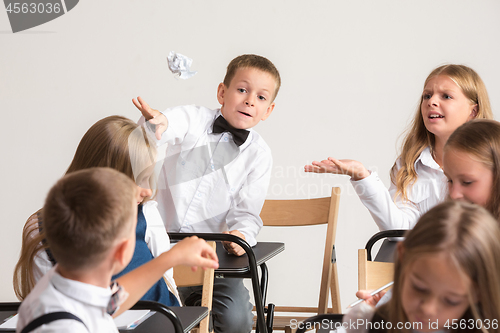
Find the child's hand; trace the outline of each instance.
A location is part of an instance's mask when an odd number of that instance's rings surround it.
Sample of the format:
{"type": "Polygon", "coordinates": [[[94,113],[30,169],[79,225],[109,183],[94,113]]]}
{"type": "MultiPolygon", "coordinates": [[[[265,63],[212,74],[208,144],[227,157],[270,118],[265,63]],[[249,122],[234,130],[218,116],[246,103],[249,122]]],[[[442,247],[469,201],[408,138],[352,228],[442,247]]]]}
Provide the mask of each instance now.
{"type": "Polygon", "coordinates": [[[192,266],[192,270],[196,271],[198,267],[207,268],[212,268],[216,269],[219,267],[217,254],[206,241],[195,236],[192,236],[184,239],[175,245],[169,252],[174,252],[178,260],[176,265],[192,266]]]}
{"type": "Polygon", "coordinates": [[[380,300],[385,294],[387,290],[384,290],[372,296],[370,295],[371,291],[369,290],[360,290],[356,292],[356,297],[361,298],[359,299],[364,299],[367,304],[371,306],[375,307],[380,300]]]}
{"type": "Polygon", "coordinates": [[[161,136],[166,130],[168,126],[168,121],[166,117],[162,113],[155,109],[153,109],[139,96],[136,101],[135,97],[132,101],[135,106],[139,109],[146,120],[147,121],[155,126],[155,135],[158,140],[161,140],[161,136]]]}
{"type": "Polygon", "coordinates": [[[328,159],[320,162],[316,161],[312,161],[312,165],[305,165],[305,172],[327,173],[342,174],[348,175],[355,181],[363,179],[370,175],[369,171],[358,161],[345,159],[341,160],[330,157],[328,159]]]}
{"type": "MultiPolygon", "coordinates": [[[[241,256],[241,255],[245,254],[245,250],[240,246],[235,243],[231,242],[223,241],[225,242],[222,242],[224,247],[228,252],[237,256],[241,256]]],[[[237,230],[234,230],[230,231],[226,231],[222,233],[227,234],[231,234],[239,237],[243,239],[244,240],[246,240],[245,236],[240,232],[237,230]]]]}

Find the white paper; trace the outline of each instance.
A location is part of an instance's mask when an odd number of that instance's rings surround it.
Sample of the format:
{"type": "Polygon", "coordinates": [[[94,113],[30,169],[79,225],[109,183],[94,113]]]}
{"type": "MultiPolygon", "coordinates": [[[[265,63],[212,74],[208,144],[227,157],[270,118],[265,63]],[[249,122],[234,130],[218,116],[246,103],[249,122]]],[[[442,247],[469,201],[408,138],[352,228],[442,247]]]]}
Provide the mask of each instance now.
{"type": "Polygon", "coordinates": [[[113,319],[118,329],[125,330],[129,329],[133,329],[137,326],[155,313],[154,311],[146,310],[127,310],[119,316],[113,319]]]}
{"type": "Polygon", "coordinates": [[[181,54],[176,53],[172,50],[167,57],[169,69],[181,79],[187,79],[195,75],[198,71],[190,71],[190,67],[192,63],[192,59],[189,58],[181,54]]]}
{"type": "Polygon", "coordinates": [[[9,318],[0,325],[0,329],[16,329],[16,327],[18,319],[18,314],[15,314],[15,315],[9,318]]]}

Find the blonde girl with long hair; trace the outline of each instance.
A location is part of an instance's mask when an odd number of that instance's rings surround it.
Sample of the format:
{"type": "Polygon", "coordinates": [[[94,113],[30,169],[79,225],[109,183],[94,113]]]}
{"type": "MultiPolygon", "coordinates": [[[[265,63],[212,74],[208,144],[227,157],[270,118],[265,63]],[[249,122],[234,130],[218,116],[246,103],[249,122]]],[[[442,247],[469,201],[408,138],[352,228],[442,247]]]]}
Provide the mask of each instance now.
{"type": "Polygon", "coordinates": [[[451,199],[460,200],[475,203],[484,207],[500,222],[500,122],[484,119],[471,121],[459,127],[449,138],[444,149],[443,169],[448,181],[449,195],[451,199]]]}
{"type": "Polygon", "coordinates": [[[306,172],[344,174],[351,176],[351,182],[362,202],[367,207],[380,230],[399,229],[411,229],[421,215],[437,204],[443,201],[447,195],[446,178],[442,170],[443,151],[445,143],[456,128],[472,119],[493,118],[488,96],[484,83],[476,72],[467,66],[450,64],[436,68],[431,72],[425,81],[419,105],[411,125],[405,137],[400,154],[391,171],[391,187],[387,190],[375,171],[370,173],[360,162],[353,160],[341,160],[330,157],[320,162],[316,161],[304,167],[306,172]]]}
{"type": "MultiPolygon", "coordinates": [[[[136,233],[137,239],[135,252],[131,262],[123,272],[113,278],[116,278],[170,249],[170,242],[161,218],[157,209],[157,203],[151,199],[154,177],[151,177],[156,155],[156,144],[149,145],[149,138],[144,129],[131,120],[120,116],[110,116],[95,123],[85,134],[81,140],[66,174],[93,167],[109,167],[117,170],[125,174],[137,184],[138,221],[136,233]]],[[[19,260],[15,268],[13,280],[16,296],[22,301],[33,288],[36,283],[55,263],[50,252],[50,245],[46,243],[41,216],[41,209],[28,218],[23,230],[22,248],[19,260]]],[[[159,301],[167,305],[179,305],[177,292],[171,269],[165,275],[165,280],[161,280],[141,299],[159,301]]]]}
{"type": "Polygon", "coordinates": [[[372,331],[383,332],[430,332],[434,331],[467,332],[500,332],[500,230],[498,222],[488,211],[478,205],[451,200],[434,207],[422,216],[414,228],[408,232],[404,241],[398,244],[398,256],[395,263],[394,282],[391,299],[385,304],[375,309],[369,302],[364,302],[350,310],[344,318],[344,322],[353,322],[363,323],[356,332],[372,331]]]}

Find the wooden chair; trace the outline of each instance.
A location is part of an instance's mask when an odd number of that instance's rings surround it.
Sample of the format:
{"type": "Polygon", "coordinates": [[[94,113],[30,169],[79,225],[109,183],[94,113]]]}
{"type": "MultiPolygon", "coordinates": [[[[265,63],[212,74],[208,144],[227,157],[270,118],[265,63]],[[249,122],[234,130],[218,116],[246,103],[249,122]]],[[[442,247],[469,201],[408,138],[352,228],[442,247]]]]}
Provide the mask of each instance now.
{"type": "MultiPolygon", "coordinates": [[[[266,200],[260,215],[263,221],[264,226],[283,227],[298,226],[306,226],[326,224],[327,228],[325,239],[325,243],[318,307],[299,307],[277,306],[273,310],[277,312],[300,313],[314,313],[318,314],[333,313],[340,313],[341,311],[339,288],[335,252],[335,239],[340,197],[340,188],[334,187],[332,190],[331,197],[312,199],[290,200],[266,200]],[[328,308],[328,300],[330,294],[333,308],[328,308]]],[[[273,325],[273,330],[279,330],[287,332],[292,332],[290,325],[291,320],[295,319],[299,321],[307,319],[307,317],[293,316],[274,316],[273,325]]],[[[321,239],[319,235],[317,239],[321,239]]]]}
{"type": "MultiPolygon", "coordinates": [[[[174,267],[174,279],[178,287],[203,286],[202,295],[201,306],[209,308],[209,315],[201,321],[198,329],[200,333],[208,333],[210,328],[209,327],[212,306],[214,275],[214,269],[199,269],[195,272],[191,271],[191,267],[185,266],[174,267]]],[[[213,248],[215,251],[216,244],[215,242],[208,242],[213,248]]]]}
{"type": "Polygon", "coordinates": [[[358,290],[371,290],[376,289],[392,281],[394,276],[394,263],[390,262],[382,262],[372,261],[371,251],[374,244],[381,239],[391,237],[402,237],[407,230],[388,230],[377,233],[369,239],[364,249],[358,249],[358,290]]]}

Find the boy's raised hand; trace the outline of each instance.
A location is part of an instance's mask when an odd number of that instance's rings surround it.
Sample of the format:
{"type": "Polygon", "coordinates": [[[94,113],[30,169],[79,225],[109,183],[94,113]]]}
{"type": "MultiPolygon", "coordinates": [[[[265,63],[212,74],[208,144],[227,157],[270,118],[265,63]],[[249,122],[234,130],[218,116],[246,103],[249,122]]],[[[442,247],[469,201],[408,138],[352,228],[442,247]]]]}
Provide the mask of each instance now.
{"type": "Polygon", "coordinates": [[[140,96],[136,98],[138,99],[133,98],[132,101],[135,106],[140,110],[146,121],[156,126],[155,127],[155,135],[158,140],[161,140],[161,136],[166,130],[168,126],[168,121],[166,117],[162,113],[155,109],[152,109],[140,96]]]}
{"type": "Polygon", "coordinates": [[[355,181],[363,179],[370,175],[370,172],[360,162],[353,160],[346,159],[340,160],[330,157],[328,159],[320,162],[316,161],[312,161],[312,165],[306,165],[304,169],[306,173],[307,172],[324,173],[343,174],[348,175],[355,181]]]}
{"type": "MultiPolygon", "coordinates": [[[[241,255],[245,254],[245,250],[240,246],[235,243],[226,241],[222,242],[224,247],[226,251],[237,256],[241,256],[241,255]]],[[[246,240],[245,236],[240,232],[237,230],[234,230],[230,231],[226,231],[222,233],[227,234],[231,234],[239,237],[243,239],[244,240],[246,240]]]]}
{"type": "Polygon", "coordinates": [[[191,266],[192,270],[196,271],[198,267],[207,268],[212,268],[217,269],[219,265],[217,255],[213,248],[204,240],[194,236],[184,239],[175,245],[169,252],[176,256],[177,260],[177,265],[191,266]]]}

